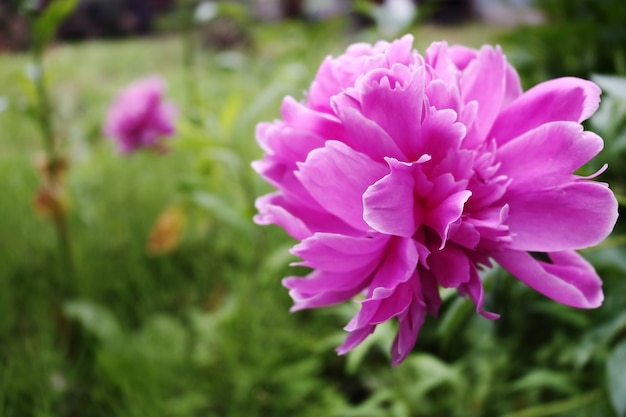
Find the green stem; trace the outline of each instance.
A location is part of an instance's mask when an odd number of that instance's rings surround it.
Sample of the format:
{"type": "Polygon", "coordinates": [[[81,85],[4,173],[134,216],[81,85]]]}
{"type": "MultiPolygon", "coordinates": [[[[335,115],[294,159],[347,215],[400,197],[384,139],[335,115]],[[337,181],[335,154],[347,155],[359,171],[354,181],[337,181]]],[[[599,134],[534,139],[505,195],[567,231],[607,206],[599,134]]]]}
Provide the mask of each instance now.
{"type": "Polygon", "coordinates": [[[62,272],[67,276],[64,278],[73,282],[75,277],[75,273],[72,253],[71,246],[71,242],[68,224],[67,223],[67,217],[62,210],[54,219],[54,224],[56,232],[60,258],[61,258],[62,272]]]}
{"type": "MultiPolygon", "coordinates": [[[[45,70],[43,62],[43,54],[44,48],[35,42],[32,51],[32,57],[34,69],[32,76],[32,81],[35,87],[36,99],[35,113],[43,141],[46,158],[45,166],[43,175],[45,180],[52,189],[56,190],[62,188],[57,170],[59,165],[63,162],[57,150],[51,115],[52,109],[50,97],[45,77],[45,70]]],[[[74,267],[69,229],[65,211],[60,205],[52,216],[56,235],[62,271],[66,279],[73,280],[74,276],[74,267]]]]}
{"type": "Polygon", "coordinates": [[[54,163],[57,157],[56,152],[55,141],[50,114],[51,110],[50,101],[44,74],[45,74],[43,62],[43,51],[39,48],[35,46],[33,49],[33,60],[34,72],[32,81],[35,87],[37,98],[37,109],[36,107],[37,118],[44,143],[44,148],[49,159],[50,163],[54,163]]]}
{"type": "Polygon", "coordinates": [[[182,32],[182,58],[184,85],[187,103],[192,110],[190,119],[195,122],[195,111],[198,107],[198,88],[195,71],[196,63],[196,49],[195,34],[193,16],[194,11],[192,2],[185,0],[179,0],[180,18],[180,28],[182,32]]]}
{"type": "Polygon", "coordinates": [[[501,416],[503,417],[544,417],[556,415],[578,409],[597,401],[601,395],[601,389],[597,389],[583,395],[574,397],[566,400],[558,401],[542,405],[531,407],[518,411],[501,416]]]}

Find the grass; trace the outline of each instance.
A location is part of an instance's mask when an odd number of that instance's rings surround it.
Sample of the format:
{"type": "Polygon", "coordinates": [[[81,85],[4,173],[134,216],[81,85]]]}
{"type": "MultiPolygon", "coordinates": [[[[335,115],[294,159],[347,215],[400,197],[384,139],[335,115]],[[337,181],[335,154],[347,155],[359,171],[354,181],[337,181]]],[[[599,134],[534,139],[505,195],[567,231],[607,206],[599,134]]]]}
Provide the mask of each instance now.
{"type": "MultiPolygon", "coordinates": [[[[279,279],[302,272],[288,267],[290,240],[278,229],[252,226],[253,198],[269,190],[249,169],[249,163],[262,155],[253,138],[256,122],[278,118],[281,98],[288,94],[301,98],[324,55],[340,53],[351,41],[376,41],[375,32],[347,34],[339,22],[307,27],[290,23],[249,28],[254,47],[234,56],[212,51],[199,51],[192,96],[188,96],[187,75],[182,68],[182,41],[174,35],[124,41],[55,45],[46,54],[48,80],[52,90],[56,129],[71,160],[67,179],[76,276],[72,281],[59,269],[52,226],[33,212],[32,200],[39,181],[34,165],[41,148],[40,138],[23,110],[31,93],[21,75],[29,59],[21,54],[0,55],[0,82],[12,108],[0,114],[0,179],[0,416],[286,416],[455,415],[497,415],[584,391],[599,379],[596,367],[563,385],[540,379],[541,387],[511,392],[506,384],[534,366],[543,366],[537,349],[517,357],[523,338],[534,331],[525,318],[512,316],[511,324],[520,330],[514,335],[480,319],[467,319],[468,309],[459,303],[444,340],[455,340],[455,346],[439,346],[439,329],[427,323],[416,355],[398,370],[390,371],[386,354],[392,336],[383,327],[371,344],[343,359],[332,351],[345,335],[340,330],[352,313],[350,305],[318,312],[287,313],[291,302],[279,279]],[[168,80],[169,95],[194,122],[182,122],[172,152],[165,155],[144,153],[122,158],[99,131],[107,106],[121,86],[148,74],[159,74],[168,80]],[[174,203],[187,208],[188,226],[182,243],[174,252],[157,257],[146,253],[146,240],[159,213],[174,203]]],[[[421,52],[431,41],[443,39],[476,47],[493,41],[502,31],[477,25],[458,28],[421,26],[415,29],[416,45],[421,52]]],[[[552,317],[571,324],[557,329],[555,335],[534,336],[566,351],[560,342],[588,325],[583,314],[551,310],[552,317]]],[[[509,310],[528,308],[536,299],[518,286],[507,286],[509,310]]],[[[605,401],[593,405],[607,416],[605,401]]]]}

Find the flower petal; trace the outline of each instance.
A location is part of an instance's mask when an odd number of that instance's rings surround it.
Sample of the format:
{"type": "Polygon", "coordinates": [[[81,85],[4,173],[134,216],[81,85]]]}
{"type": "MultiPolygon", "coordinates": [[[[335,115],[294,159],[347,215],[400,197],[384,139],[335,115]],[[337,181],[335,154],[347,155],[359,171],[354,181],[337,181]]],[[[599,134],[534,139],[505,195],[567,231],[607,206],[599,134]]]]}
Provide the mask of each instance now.
{"type": "Polygon", "coordinates": [[[460,219],[465,204],[471,196],[472,192],[468,190],[461,190],[463,191],[456,192],[448,196],[435,207],[429,211],[426,217],[425,222],[428,226],[432,227],[441,239],[440,249],[444,247],[448,238],[448,234],[451,226],[460,219]]]}
{"type": "Polygon", "coordinates": [[[353,227],[360,230],[368,230],[369,228],[363,219],[363,208],[362,197],[367,188],[386,173],[384,165],[375,162],[365,155],[357,152],[340,142],[329,140],[324,148],[317,149],[311,152],[304,163],[300,163],[296,176],[315,200],[329,212],[335,215],[353,227]]]}
{"type": "Polygon", "coordinates": [[[258,198],[255,205],[260,213],[253,220],[260,225],[275,224],[281,226],[294,238],[300,240],[304,239],[312,235],[313,233],[331,231],[335,233],[340,233],[348,235],[354,235],[360,233],[329,212],[320,209],[317,204],[310,204],[298,194],[291,196],[278,192],[266,195],[258,198]],[[304,200],[308,204],[303,204],[304,200]]]}
{"type": "Polygon", "coordinates": [[[560,303],[577,308],[594,308],[600,306],[603,300],[603,294],[601,289],[602,283],[593,266],[577,253],[572,251],[548,253],[552,263],[538,261],[526,252],[508,250],[493,254],[493,258],[503,267],[528,286],[548,297],[560,303]]]}
{"type": "Polygon", "coordinates": [[[423,67],[415,69],[400,65],[395,65],[390,69],[380,69],[371,71],[358,80],[355,89],[361,104],[361,111],[366,118],[375,122],[386,131],[403,153],[399,155],[389,153],[385,156],[409,159],[416,157],[414,149],[416,143],[422,142],[421,123],[424,117],[424,107],[425,71],[423,67]],[[402,158],[405,154],[407,158],[402,158]]]}
{"type": "Polygon", "coordinates": [[[376,325],[371,325],[353,331],[348,334],[345,339],[344,343],[335,349],[338,355],[344,355],[356,347],[365,340],[368,336],[374,332],[376,325]]]}
{"type": "Polygon", "coordinates": [[[476,311],[484,317],[490,320],[494,320],[499,318],[498,314],[484,310],[484,290],[482,282],[476,269],[473,265],[470,269],[470,277],[469,281],[460,285],[458,290],[460,295],[469,296],[474,303],[476,308],[476,311]]]}
{"type": "Polygon", "coordinates": [[[347,332],[372,324],[378,324],[404,313],[413,299],[412,286],[408,281],[416,278],[414,272],[417,266],[418,256],[417,248],[410,239],[400,239],[396,238],[391,241],[385,258],[379,266],[373,277],[365,300],[361,302],[361,308],[359,312],[346,327],[347,332]]]}
{"type": "Polygon", "coordinates": [[[313,271],[306,277],[290,277],[283,279],[282,284],[291,291],[288,292],[294,302],[291,311],[295,311],[332,305],[341,302],[347,301],[359,293],[367,286],[371,279],[371,274],[373,267],[370,263],[362,268],[344,272],[333,272],[318,270],[313,271]]]}
{"type": "Polygon", "coordinates": [[[404,163],[388,157],[390,173],[368,188],[363,196],[364,212],[363,218],[370,227],[381,233],[405,237],[411,237],[415,232],[417,227],[423,219],[423,209],[415,204],[414,191],[415,183],[413,175],[413,165],[420,162],[404,163]]]}
{"type": "Polygon", "coordinates": [[[326,139],[311,131],[302,129],[298,129],[284,123],[276,122],[274,123],[259,123],[256,128],[256,137],[259,144],[267,153],[266,158],[275,161],[279,161],[293,170],[296,168],[295,162],[304,161],[309,152],[317,148],[323,147],[326,139]]]}
{"type": "MultiPolygon", "coordinates": [[[[418,299],[414,299],[407,311],[398,318],[399,322],[399,327],[397,335],[393,343],[391,351],[392,355],[392,365],[396,366],[403,362],[410,353],[415,345],[420,331],[425,319],[427,310],[425,304],[418,299]]],[[[419,282],[416,278],[414,282],[419,282]]]]}
{"type": "Polygon", "coordinates": [[[495,138],[498,144],[502,145],[520,135],[545,123],[553,121],[571,121],[580,122],[586,119],[598,109],[601,90],[596,84],[586,80],[570,77],[565,77],[544,82],[531,89],[522,95],[501,112],[494,125],[489,135],[490,138],[495,138]]]}
{"type": "Polygon", "coordinates": [[[617,202],[611,190],[604,184],[582,180],[551,189],[511,195],[507,200],[510,209],[507,221],[512,238],[510,249],[549,252],[578,249],[598,244],[610,234],[617,220],[617,202]]]}
{"type": "Polygon", "coordinates": [[[295,264],[333,272],[345,272],[360,268],[373,263],[378,264],[384,253],[389,237],[379,234],[360,237],[355,237],[332,233],[315,233],[314,235],[304,240],[292,249],[292,253],[304,260],[295,264]]]}
{"type": "Polygon", "coordinates": [[[446,246],[445,248],[436,251],[432,251],[428,261],[432,273],[437,279],[440,284],[445,288],[456,288],[462,284],[470,280],[470,262],[466,254],[461,250],[453,246],[446,246]]]}
{"type": "Polygon", "coordinates": [[[311,235],[311,232],[303,221],[296,217],[283,207],[281,206],[280,201],[283,196],[279,193],[270,193],[256,199],[255,206],[259,212],[254,218],[254,222],[260,225],[276,224],[284,228],[289,235],[298,240],[303,239],[311,235]]]}
{"type": "Polygon", "coordinates": [[[590,132],[583,132],[582,126],[575,122],[552,122],[540,126],[507,143],[497,150],[497,161],[501,164],[498,173],[508,176],[512,181],[508,187],[510,191],[516,190],[522,193],[561,184],[572,180],[574,172],[599,153],[603,146],[603,142],[600,137],[590,132]]]}
{"type": "Polygon", "coordinates": [[[288,96],[283,101],[281,108],[281,114],[288,125],[295,128],[315,133],[326,139],[341,139],[344,135],[342,126],[333,114],[318,112],[307,107],[303,104],[288,96]]]}
{"type": "Polygon", "coordinates": [[[382,162],[385,157],[396,157],[401,159],[405,158],[404,154],[388,133],[374,121],[364,116],[358,106],[354,99],[344,94],[341,94],[333,98],[333,105],[338,116],[341,120],[347,133],[346,138],[342,141],[356,151],[367,155],[371,158],[376,161],[382,162]]]}
{"type": "Polygon", "coordinates": [[[506,61],[499,47],[495,48],[488,46],[483,46],[475,58],[467,66],[463,71],[461,81],[461,88],[463,92],[463,102],[468,103],[475,100],[478,104],[476,119],[466,141],[466,146],[474,146],[485,140],[488,133],[500,111],[504,97],[506,81],[506,61]]]}

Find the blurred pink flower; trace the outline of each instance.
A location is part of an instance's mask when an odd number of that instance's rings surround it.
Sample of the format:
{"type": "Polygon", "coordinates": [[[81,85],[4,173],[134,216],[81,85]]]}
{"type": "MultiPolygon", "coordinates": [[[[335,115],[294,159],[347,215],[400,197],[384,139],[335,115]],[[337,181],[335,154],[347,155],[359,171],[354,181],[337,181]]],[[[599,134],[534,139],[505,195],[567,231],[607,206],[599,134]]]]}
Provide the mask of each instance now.
{"type": "Polygon", "coordinates": [[[413,48],[411,35],[389,43],[351,45],[343,56],[324,60],[303,104],[285,97],[281,111],[283,120],[257,126],[257,139],[266,154],[252,165],[278,191],[258,198],[257,224],[278,224],[300,242],[292,250],[312,272],[306,277],[288,277],[283,281],[295,303],[292,310],[326,306],[358,297],[361,309],[345,328],[349,334],[338,350],[341,355],[357,346],[381,323],[394,318],[400,323],[392,349],[393,364],[398,364],[411,352],[427,313],[436,315],[441,304],[439,288],[456,288],[460,294],[472,298],[478,312],[491,320],[498,316],[483,309],[484,293],[479,271],[492,266],[492,259],[533,289],[561,303],[580,308],[595,308],[603,302],[602,284],[593,267],[574,250],[597,244],[609,235],[617,219],[617,201],[608,186],[574,174],[601,150],[604,141],[593,133],[584,131],[580,123],[594,113],[599,104],[600,89],[590,81],[574,78],[554,79],[523,93],[518,76],[498,47],[485,46],[478,50],[434,42],[421,57],[413,48]],[[537,260],[530,252],[545,252],[551,261],[537,260]]]}
{"type": "Polygon", "coordinates": [[[173,135],[175,131],[176,110],[173,104],[163,100],[165,83],[161,78],[153,76],[141,79],[132,83],[120,92],[109,109],[103,132],[116,141],[121,153],[131,153],[141,148],[148,147],[152,148],[163,149],[162,141],[165,137],[173,135]]]}

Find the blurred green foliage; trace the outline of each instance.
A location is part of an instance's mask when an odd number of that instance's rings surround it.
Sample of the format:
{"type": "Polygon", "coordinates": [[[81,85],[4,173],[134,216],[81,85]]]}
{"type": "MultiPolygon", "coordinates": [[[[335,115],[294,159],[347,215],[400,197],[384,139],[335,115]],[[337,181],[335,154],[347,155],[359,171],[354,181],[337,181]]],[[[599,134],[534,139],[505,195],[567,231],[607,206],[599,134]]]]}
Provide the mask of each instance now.
{"type": "MultiPolygon", "coordinates": [[[[427,320],[414,353],[399,367],[391,369],[388,352],[395,330],[393,323],[383,324],[371,338],[344,358],[333,352],[345,335],[341,328],[355,312],[355,304],[289,315],[290,298],[280,284],[281,277],[306,272],[287,265],[294,260],[287,250],[294,243],[278,228],[259,228],[251,223],[254,197],[270,190],[248,167],[262,153],[253,139],[256,122],[278,118],[281,98],[288,93],[300,100],[324,55],[340,53],[350,41],[377,39],[371,31],[347,37],[339,21],[306,26],[289,22],[252,28],[254,44],[248,51],[210,52],[195,50],[195,66],[181,66],[183,43],[176,37],[58,47],[46,52],[56,127],[71,161],[67,184],[71,200],[70,220],[77,274],[71,281],[57,267],[52,230],[31,209],[38,178],[32,161],[37,157],[37,137],[24,112],[26,92],[18,81],[27,58],[19,55],[0,55],[0,83],[7,107],[0,115],[0,176],[2,183],[0,198],[0,416],[48,416],[219,416],[242,417],[269,416],[445,416],[458,417],[624,416],[624,345],[626,338],[626,259],[620,235],[585,253],[604,277],[606,300],[602,308],[592,311],[570,309],[547,300],[496,268],[484,276],[488,291],[487,307],[503,316],[493,323],[476,314],[470,301],[444,291],[442,317],[427,320]],[[140,153],[124,158],[99,133],[104,112],[118,89],[135,79],[155,71],[169,81],[168,95],[180,104],[182,117],[169,154],[140,153]],[[149,255],[145,244],[159,214],[172,205],[183,209],[187,220],[180,245],[167,254],[149,255]],[[192,93],[188,88],[189,76],[195,81],[192,93]]],[[[491,29],[474,26],[467,28],[421,28],[415,32],[420,51],[434,38],[477,46],[494,38],[491,29]]],[[[615,116],[593,119],[609,144],[624,131],[612,125],[626,110],[615,104],[615,116]]],[[[612,187],[623,190],[624,179],[615,177],[612,187]]]]}
{"type": "Polygon", "coordinates": [[[605,175],[613,184],[620,195],[625,195],[624,182],[626,175],[626,140],[626,78],[613,75],[601,75],[595,74],[590,78],[603,89],[602,105],[590,121],[591,129],[605,139],[605,147],[593,164],[593,168],[600,169],[602,163],[608,163],[609,169],[605,175]]]}
{"type": "Polygon", "coordinates": [[[513,60],[527,87],[550,78],[569,76],[588,78],[594,73],[626,75],[626,3],[621,0],[537,0],[537,6],[545,13],[546,20],[545,24],[522,27],[503,37],[504,42],[518,48],[508,52],[513,60]]]}

